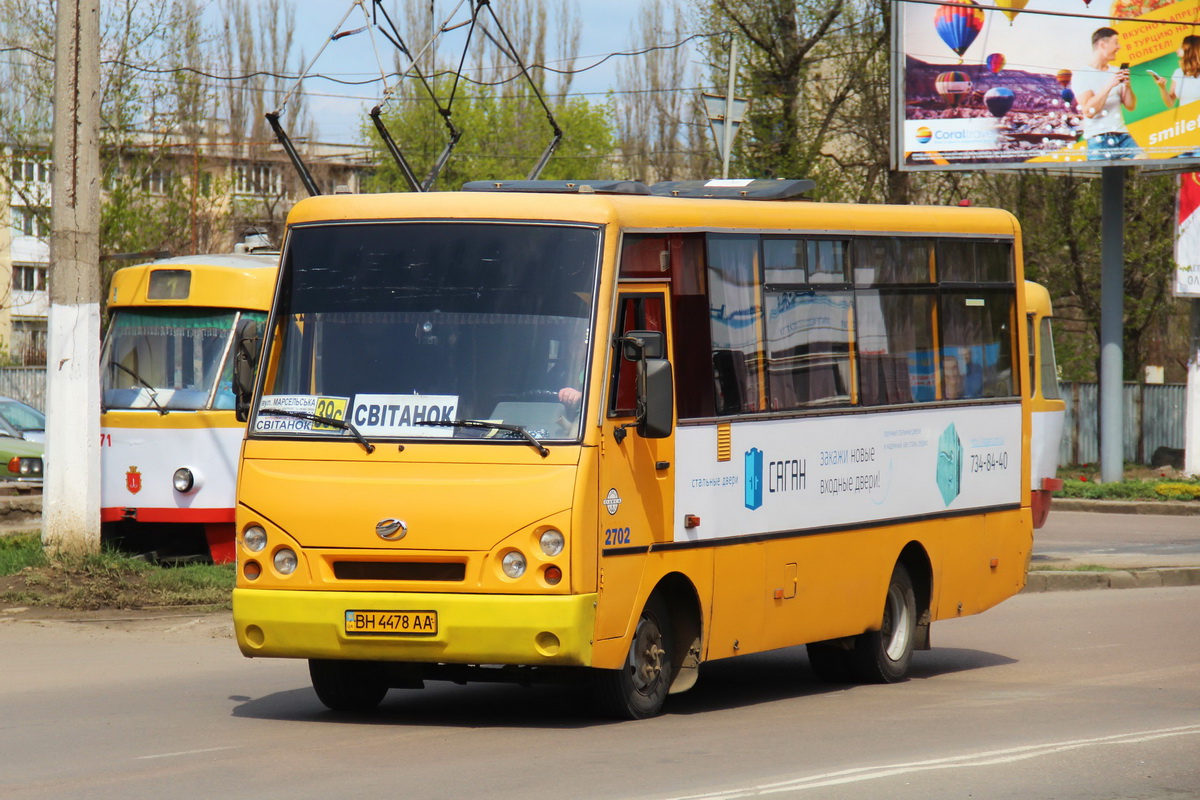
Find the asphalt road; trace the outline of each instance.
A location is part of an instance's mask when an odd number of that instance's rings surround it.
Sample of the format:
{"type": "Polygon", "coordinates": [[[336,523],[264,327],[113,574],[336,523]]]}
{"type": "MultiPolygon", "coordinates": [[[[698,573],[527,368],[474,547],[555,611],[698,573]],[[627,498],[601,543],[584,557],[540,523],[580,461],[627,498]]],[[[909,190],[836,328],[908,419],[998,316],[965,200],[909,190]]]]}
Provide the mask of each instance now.
{"type": "Polygon", "coordinates": [[[1035,531],[1033,565],[1046,567],[1090,564],[1112,568],[1200,566],[1200,516],[1180,516],[1094,513],[1074,511],[1056,511],[1052,509],[1045,526],[1035,531]]]}
{"type": "Polygon", "coordinates": [[[38,623],[21,616],[0,623],[0,798],[304,798],[402,796],[406,798],[682,798],[787,797],[850,800],[954,798],[1169,798],[1200,797],[1200,587],[1021,595],[981,615],[934,625],[934,650],[916,654],[911,680],[893,686],[829,687],[812,680],[802,648],[707,665],[695,690],[669,699],[665,716],[638,723],[607,723],[588,716],[565,688],[433,684],[422,692],[392,691],[377,714],[350,718],[325,711],[312,694],[303,662],[243,659],[230,638],[228,616],[38,623]]]}

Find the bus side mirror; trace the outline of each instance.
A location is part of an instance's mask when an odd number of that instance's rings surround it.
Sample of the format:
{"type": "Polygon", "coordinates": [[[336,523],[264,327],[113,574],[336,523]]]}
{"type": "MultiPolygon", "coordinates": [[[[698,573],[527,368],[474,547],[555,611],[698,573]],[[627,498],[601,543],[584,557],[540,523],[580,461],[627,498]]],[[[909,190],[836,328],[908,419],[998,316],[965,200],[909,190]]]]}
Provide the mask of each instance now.
{"type": "Polygon", "coordinates": [[[247,422],[261,342],[258,335],[257,322],[250,320],[243,326],[235,344],[233,379],[233,390],[235,398],[235,417],[240,422],[247,422]]]}
{"type": "Polygon", "coordinates": [[[663,333],[658,331],[629,331],[621,339],[623,357],[629,361],[639,361],[643,359],[661,359],[665,357],[665,337],[663,333]]]}
{"type": "Polygon", "coordinates": [[[673,428],[673,400],[672,369],[670,361],[664,358],[646,358],[638,364],[638,400],[640,413],[637,424],[638,434],[645,438],[666,438],[670,436],[673,428]]]}

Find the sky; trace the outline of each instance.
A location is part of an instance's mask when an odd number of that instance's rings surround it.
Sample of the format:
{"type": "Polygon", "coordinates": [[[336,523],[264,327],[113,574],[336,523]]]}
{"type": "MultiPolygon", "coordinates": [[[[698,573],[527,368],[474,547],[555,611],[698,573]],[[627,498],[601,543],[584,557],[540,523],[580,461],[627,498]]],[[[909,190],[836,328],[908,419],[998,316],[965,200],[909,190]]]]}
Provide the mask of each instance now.
{"type": "MultiPolygon", "coordinates": [[[[368,110],[377,102],[382,90],[379,82],[362,86],[345,86],[314,78],[303,84],[309,110],[317,125],[319,138],[329,142],[348,143],[357,140],[359,130],[368,110]]],[[[581,36],[577,68],[593,63],[608,53],[631,49],[630,24],[638,15],[642,0],[579,0],[576,7],[581,24],[581,36]]],[[[312,72],[359,80],[380,76],[369,34],[363,32],[331,42],[314,65],[312,72]]],[[[352,4],[349,0],[294,0],[297,26],[297,43],[307,59],[314,57],[352,4]]],[[[596,93],[596,99],[602,99],[605,91],[616,87],[617,59],[611,59],[600,66],[576,76],[571,88],[572,93],[596,93]]],[[[447,37],[441,52],[458,56],[466,27],[447,37]]],[[[386,69],[392,64],[394,48],[376,32],[375,40],[386,69]]],[[[402,25],[401,0],[386,0],[384,7],[398,25],[402,25]]],[[[340,30],[353,30],[363,25],[362,12],[355,8],[340,30]]],[[[400,30],[410,48],[421,48],[429,37],[400,30]]],[[[443,0],[434,0],[437,18],[445,20],[456,4],[443,0]]],[[[458,22],[469,20],[469,2],[464,2],[453,21],[458,22]]],[[[547,0],[548,9],[556,4],[553,0],[547,0]]]]}

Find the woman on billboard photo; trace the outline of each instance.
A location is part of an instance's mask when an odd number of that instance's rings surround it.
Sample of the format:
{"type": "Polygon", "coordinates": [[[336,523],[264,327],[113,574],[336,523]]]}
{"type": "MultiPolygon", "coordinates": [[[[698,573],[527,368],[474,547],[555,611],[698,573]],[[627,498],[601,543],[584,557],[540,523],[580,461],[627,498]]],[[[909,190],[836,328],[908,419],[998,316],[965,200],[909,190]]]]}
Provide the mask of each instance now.
{"type": "Polygon", "coordinates": [[[1180,65],[1172,75],[1169,87],[1165,78],[1151,70],[1147,71],[1159,88],[1163,102],[1169,108],[1200,100],[1200,35],[1188,35],[1183,38],[1179,51],[1180,65]]]}
{"type": "Polygon", "coordinates": [[[1108,27],[1101,27],[1092,33],[1092,56],[1086,69],[1077,70],[1073,78],[1078,106],[1083,116],[1083,133],[1087,143],[1087,160],[1111,160],[1135,158],[1139,155],[1138,147],[1126,128],[1121,108],[1131,111],[1136,108],[1137,99],[1129,81],[1129,72],[1127,62],[1114,71],[1110,66],[1120,48],[1118,31],[1108,27]]]}

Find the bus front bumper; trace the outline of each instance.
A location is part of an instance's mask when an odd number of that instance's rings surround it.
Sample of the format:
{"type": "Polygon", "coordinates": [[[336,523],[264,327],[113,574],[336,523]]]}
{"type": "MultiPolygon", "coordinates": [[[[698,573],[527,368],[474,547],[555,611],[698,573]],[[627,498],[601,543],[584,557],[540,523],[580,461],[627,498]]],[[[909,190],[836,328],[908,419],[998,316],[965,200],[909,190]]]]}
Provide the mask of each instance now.
{"type": "Polygon", "coordinates": [[[262,590],[239,588],[233,591],[233,617],[239,649],[247,657],[269,657],[373,660],[430,663],[590,666],[597,594],[555,596],[262,590]],[[436,611],[436,633],[348,633],[347,614],[355,612],[369,614],[419,614],[428,621],[428,614],[436,611]]]}

